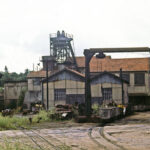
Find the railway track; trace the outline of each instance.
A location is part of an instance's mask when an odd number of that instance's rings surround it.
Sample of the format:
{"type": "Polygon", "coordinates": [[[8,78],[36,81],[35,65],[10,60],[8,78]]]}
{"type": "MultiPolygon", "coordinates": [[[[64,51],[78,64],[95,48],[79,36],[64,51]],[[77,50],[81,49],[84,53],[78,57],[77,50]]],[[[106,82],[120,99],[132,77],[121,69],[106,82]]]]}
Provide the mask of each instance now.
{"type": "MultiPolygon", "coordinates": [[[[38,131],[38,130],[33,129],[35,130],[30,129],[32,130],[28,130],[22,129],[21,131],[34,143],[37,149],[42,150],[59,150],[61,149],[57,146],[56,146],[51,142],[41,135],[38,131]]],[[[55,138],[54,140],[56,140],[55,138]]]]}
{"type": "Polygon", "coordinates": [[[117,142],[111,141],[112,140],[106,138],[103,131],[105,129],[102,127],[92,127],[94,128],[90,128],[88,132],[88,134],[91,140],[96,144],[102,149],[107,150],[126,150],[125,148],[117,144],[117,142]]]}
{"type": "MultiPolygon", "coordinates": [[[[63,146],[64,142],[63,144],[62,141],[57,138],[54,137],[49,134],[51,133],[43,132],[44,135],[46,135],[46,137],[51,139],[51,142],[55,143],[55,145],[59,145],[62,144],[63,146]]],[[[39,129],[33,129],[36,131],[40,133],[42,131],[39,129]]]]}
{"type": "MultiPolygon", "coordinates": [[[[33,147],[37,150],[37,149],[42,150],[61,150],[60,145],[63,145],[62,141],[56,138],[46,131],[44,132],[39,129],[32,129],[28,130],[24,128],[20,128],[20,132],[21,131],[35,144],[31,146],[33,147]]],[[[93,127],[89,129],[88,130],[88,135],[93,142],[102,150],[128,150],[124,148],[124,147],[117,143],[117,141],[112,141],[109,137],[109,139],[105,136],[104,132],[104,128],[102,127],[93,127]]],[[[30,144],[28,143],[23,143],[26,144],[30,144]]]]}

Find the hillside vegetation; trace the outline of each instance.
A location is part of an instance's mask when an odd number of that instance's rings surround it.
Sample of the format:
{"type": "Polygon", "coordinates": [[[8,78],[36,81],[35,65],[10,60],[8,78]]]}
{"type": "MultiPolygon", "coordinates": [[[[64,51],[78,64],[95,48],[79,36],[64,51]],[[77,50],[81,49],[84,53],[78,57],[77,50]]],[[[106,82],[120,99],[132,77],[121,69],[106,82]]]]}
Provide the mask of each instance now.
{"type": "Polygon", "coordinates": [[[28,68],[27,70],[26,68],[24,73],[18,73],[14,72],[10,73],[8,70],[7,66],[5,66],[4,71],[1,71],[0,74],[1,74],[0,79],[0,87],[3,87],[5,82],[8,81],[19,81],[26,80],[27,75],[29,72],[28,68]]]}

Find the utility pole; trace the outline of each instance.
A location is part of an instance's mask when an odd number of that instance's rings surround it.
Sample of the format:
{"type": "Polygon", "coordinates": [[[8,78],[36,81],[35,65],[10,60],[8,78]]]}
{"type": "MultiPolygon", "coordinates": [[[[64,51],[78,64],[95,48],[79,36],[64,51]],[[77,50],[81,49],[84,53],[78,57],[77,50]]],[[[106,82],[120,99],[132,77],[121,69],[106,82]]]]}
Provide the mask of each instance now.
{"type": "Polygon", "coordinates": [[[47,94],[47,98],[46,96],[47,102],[47,112],[49,109],[49,95],[48,82],[48,60],[46,60],[46,80],[47,94]]]}
{"type": "Polygon", "coordinates": [[[120,68],[120,75],[121,81],[122,93],[122,105],[124,105],[124,95],[123,82],[122,72],[122,68],[120,68]]]}

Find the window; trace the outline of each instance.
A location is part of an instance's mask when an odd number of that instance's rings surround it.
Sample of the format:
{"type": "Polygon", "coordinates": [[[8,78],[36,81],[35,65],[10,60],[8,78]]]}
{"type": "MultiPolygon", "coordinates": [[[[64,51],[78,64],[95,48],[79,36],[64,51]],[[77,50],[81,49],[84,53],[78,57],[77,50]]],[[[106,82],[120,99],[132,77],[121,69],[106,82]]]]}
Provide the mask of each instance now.
{"type": "Polygon", "coordinates": [[[104,100],[112,100],[112,88],[102,88],[103,101],[104,100]]]}
{"type": "Polygon", "coordinates": [[[130,82],[130,78],[129,73],[122,73],[122,79],[124,79],[126,81],[130,82]]]}
{"type": "Polygon", "coordinates": [[[145,73],[135,73],[134,76],[134,81],[135,85],[144,85],[145,83],[145,73]]]}
{"type": "Polygon", "coordinates": [[[59,100],[66,100],[66,90],[64,89],[55,89],[54,92],[54,98],[56,101],[59,100]]]}
{"type": "Polygon", "coordinates": [[[40,79],[33,79],[33,85],[36,85],[34,86],[40,85],[40,79]]]}
{"type": "Polygon", "coordinates": [[[78,103],[79,104],[86,102],[84,100],[84,96],[86,95],[82,94],[70,94],[66,96],[66,103],[69,104],[75,104],[77,101],[78,103]]]}

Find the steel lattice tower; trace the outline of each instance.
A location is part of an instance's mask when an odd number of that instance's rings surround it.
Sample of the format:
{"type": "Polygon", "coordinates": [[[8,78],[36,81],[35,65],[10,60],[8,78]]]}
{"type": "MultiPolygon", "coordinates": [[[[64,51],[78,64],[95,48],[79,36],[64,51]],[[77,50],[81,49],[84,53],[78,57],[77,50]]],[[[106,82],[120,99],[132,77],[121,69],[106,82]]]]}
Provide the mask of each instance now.
{"type": "Polygon", "coordinates": [[[77,65],[74,52],[72,46],[71,42],[73,42],[73,36],[69,34],[66,34],[63,30],[61,34],[59,30],[57,33],[58,34],[50,34],[50,56],[53,57],[58,64],[70,64],[74,65],[77,70],[77,65]]]}

